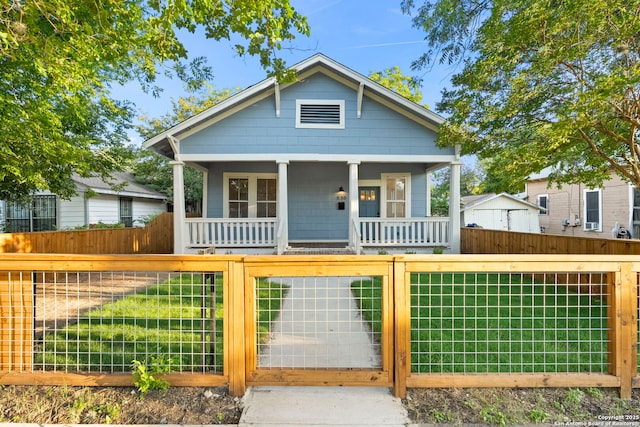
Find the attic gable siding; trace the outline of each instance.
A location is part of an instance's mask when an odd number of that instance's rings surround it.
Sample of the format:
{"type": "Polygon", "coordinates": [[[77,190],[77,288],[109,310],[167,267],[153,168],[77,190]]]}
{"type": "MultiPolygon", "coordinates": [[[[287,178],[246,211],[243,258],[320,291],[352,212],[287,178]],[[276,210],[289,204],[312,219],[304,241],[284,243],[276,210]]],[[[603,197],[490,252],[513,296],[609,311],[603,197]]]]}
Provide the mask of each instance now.
{"type": "Polygon", "coordinates": [[[441,150],[434,145],[437,134],[383,105],[365,97],[363,103],[361,120],[356,117],[357,99],[356,91],[322,74],[316,74],[281,91],[281,116],[276,118],[274,97],[270,96],[182,140],[180,151],[184,154],[282,153],[357,154],[433,155],[452,154],[452,149],[441,150]],[[308,129],[295,127],[297,99],[345,100],[345,129],[308,129]]]}

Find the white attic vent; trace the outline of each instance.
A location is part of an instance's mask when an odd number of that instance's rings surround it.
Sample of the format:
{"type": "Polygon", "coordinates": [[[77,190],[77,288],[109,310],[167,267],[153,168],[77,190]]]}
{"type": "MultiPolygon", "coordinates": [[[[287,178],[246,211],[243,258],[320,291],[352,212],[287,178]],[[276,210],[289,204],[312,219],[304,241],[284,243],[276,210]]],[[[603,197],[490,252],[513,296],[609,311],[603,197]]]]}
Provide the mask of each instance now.
{"type": "Polygon", "coordinates": [[[340,129],[344,128],[344,100],[296,100],[296,128],[313,128],[336,129],[340,129]]]}

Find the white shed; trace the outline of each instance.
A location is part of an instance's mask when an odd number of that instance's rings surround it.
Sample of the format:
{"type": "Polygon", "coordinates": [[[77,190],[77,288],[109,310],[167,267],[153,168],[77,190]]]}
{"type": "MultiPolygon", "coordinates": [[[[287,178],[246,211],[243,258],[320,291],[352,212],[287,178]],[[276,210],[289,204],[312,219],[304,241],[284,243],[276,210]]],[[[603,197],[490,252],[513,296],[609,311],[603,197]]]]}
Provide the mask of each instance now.
{"type": "Polygon", "coordinates": [[[536,233],[540,233],[539,216],[540,208],[536,205],[506,193],[499,194],[490,194],[462,197],[463,207],[461,211],[461,223],[466,226],[476,226],[489,229],[536,233]]]}

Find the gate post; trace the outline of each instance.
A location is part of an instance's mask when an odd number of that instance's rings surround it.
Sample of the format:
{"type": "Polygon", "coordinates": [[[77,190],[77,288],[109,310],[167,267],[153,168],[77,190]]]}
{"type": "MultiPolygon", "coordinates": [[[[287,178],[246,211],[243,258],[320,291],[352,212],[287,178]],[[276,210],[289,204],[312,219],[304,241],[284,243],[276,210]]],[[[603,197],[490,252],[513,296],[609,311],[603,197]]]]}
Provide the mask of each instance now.
{"type": "Polygon", "coordinates": [[[0,272],[0,371],[32,371],[33,346],[32,337],[34,325],[34,306],[32,271],[0,272]]]}
{"type": "Polygon", "coordinates": [[[393,280],[392,285],[394,301],[394,358],[393,362],[394,366],[394,387],[393,385],[394,396],[401,398],[406,398],[406,381],[410,371],[410,313],[409,282],[406,278],[406,264],[394,257],[393,264],[393,280]]]}
{"type": "Polygon", "coordinates": [[[229,393],[233,396],[243,396],[246,390],[245,359],[245,314],[244,256],[242,259],[228,262],[228,266],[226,278],[229,304],[225,304],[225,329],[227,332],[224,336],[228,336],[227,343],[225,347],[225,360],[228,361],[229,393]]]}
{"type": "Polygon", "coordinates": [[[609,311],[608,315],[609,331],[609,372],[620,379],[620,397],[624,399],[630,399],[632,392],[632,382],[637,373],[637,347],[638,321],[637,317],[638,309],[638,273],[633,271],[631,262],[620,263],[620,270],[609,274],[609,284],[608,301],[609,311]]]}

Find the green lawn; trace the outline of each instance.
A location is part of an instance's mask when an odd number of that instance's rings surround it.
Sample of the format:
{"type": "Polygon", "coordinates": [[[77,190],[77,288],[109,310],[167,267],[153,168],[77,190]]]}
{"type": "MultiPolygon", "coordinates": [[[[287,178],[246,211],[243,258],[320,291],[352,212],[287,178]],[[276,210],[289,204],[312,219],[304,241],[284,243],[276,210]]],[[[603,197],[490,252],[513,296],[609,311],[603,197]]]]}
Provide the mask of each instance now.
{"type": "Polygon", "coordinates": [[[281,305],[286,295],[288,286],[276,281],[270,281],[263,279],[259,279],[256,291],[257,319],[257,338],[259,344],[265,344],[268,340],[269,333],[271,329],[272,322],[276,320],[279,314],[281,305]]]}
{"type": "MultiPolygon", "coordinates": [[[[607,306],[600,298],[587,295],[579,295],[565,286],[534,283],[530,276],[519,274],[455,274],[426,273],[412,275],[411,296],[411,372],[437,373],[458,372],[473,373],[502,372],[607,372],[607,306]]],[[[352,289],[364,317],[376,331],[380,330],[380,309],[381,287],[379,278],[370,283],[353,282],[352,289]]]]}
{"type": "MultiPolygon", "coordinates": [[[[223,312],[222,275],[217,273],[214,283],[204,283],[202,274],[185,274],[145,289],[85,313],[75,324],[45,334],[42,346],[35,356],[35,365],[37,369],[65,371],[112,372],[130,371],[132,360],[146,361],[160,356],[169,363],[171,371],[192,372],[222,372],[223,362],[223,312]],[[215,310],[215,322],[211,311],[215,310]]],[[[267,322],[278,312],[273,310],[276,302],[281,300],[284,291],[282,287],[259,281],[259,293],[268,293],[268,307],[264,304],[259,308],[258,317],[267,322]]]]}

